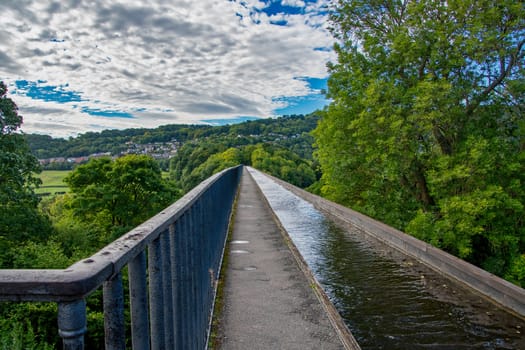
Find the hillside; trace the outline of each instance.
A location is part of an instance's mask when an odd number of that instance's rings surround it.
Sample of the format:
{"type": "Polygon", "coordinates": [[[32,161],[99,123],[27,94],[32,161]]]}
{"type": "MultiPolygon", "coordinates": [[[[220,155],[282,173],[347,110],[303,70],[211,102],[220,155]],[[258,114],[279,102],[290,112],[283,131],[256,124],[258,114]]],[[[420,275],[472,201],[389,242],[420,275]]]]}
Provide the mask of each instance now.
{"type": "Polygon", "coordinates": [[[303,157],[311,158],[311,146],[313,139],[308,133],[316,127],[318,116],[291,115],[274,119],[263,119],[252,121],[247,121],[239,124],[219,126],[195,125],[167,125],[152,129],[105,130],[99,133],[95,132],[88,132],[68,139],[54,138],[46,135],[30,134],[25,135],[33,153],[38,159],[80,157],[100,153],[109,153],[114,156],[126,153],[133,153],[130,149],[138,145],[171,143],[176,142],[181,145],[187,142],[210,138],[237,138],[237,144],[252,144],[262,142],[276,143],[286,147],[292,147],[296,153],[303,157]]]}

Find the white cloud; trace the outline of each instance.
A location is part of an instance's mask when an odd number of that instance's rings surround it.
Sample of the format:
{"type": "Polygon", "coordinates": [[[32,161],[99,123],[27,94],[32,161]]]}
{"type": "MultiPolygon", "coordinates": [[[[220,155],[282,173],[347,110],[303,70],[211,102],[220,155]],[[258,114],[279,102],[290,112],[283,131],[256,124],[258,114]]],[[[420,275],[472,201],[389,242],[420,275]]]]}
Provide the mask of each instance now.
{"type": "Polygon", "coordinates": [[[282,0],[282,5],[296,7],[305,7],[305,2],[300,0],[282,0]]]}
{"type": "MultiPolygon", "coordinates": [[[[171,123],[185,123],[206,119],[252,115],[268,118],[281,103],[271,99],[280,96],[302,96],[310,92],[305,82],[294,77],[326,77],[326,61],[334,59],[333,53],[313,49],[331,46],[333,40],[323,25],[324,17],[319,17],[313,9],[327,4],[328,0],[308,4],[305,15],[280,14],[270,17],[263,12],[254,12],[254,6],[261,10],[265,5],[258,1],[176,1],[154,0],[148,2],[123,0],[109,2],[100,0],[91,1],[69,0],[58,1],[18,0],[3,0],[0,6],[3,24],[0,30],[0,80],[6,81],[12,91],[16,80],[36,81],[43,80],[49,86],[68,86],[69,91],[81,94],[82,102],[61,104],[36,100],[20,95],[13,96],[25,118],[23,130],[62,136],[103,128],[148,127],[171,123]],[[92,116],[81,111],[81,107],[92,109],[107,109],[132,113],[135,118],[113,118],[92,116]],[[272,25],[274,20],[286,20],[287,26],[272,25]]],[[[283,5],[304,7],[304,2],[288,0],[283,5]]]]}

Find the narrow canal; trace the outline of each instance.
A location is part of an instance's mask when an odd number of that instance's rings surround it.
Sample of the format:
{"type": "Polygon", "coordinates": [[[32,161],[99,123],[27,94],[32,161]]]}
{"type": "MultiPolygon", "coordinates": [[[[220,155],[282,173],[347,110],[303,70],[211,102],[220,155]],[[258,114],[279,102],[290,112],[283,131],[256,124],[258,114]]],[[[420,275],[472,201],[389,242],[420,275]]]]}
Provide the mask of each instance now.
{"type": "Polygon", "coordinates": [[[413,259],[390,248],[354,228],[342,228],[330,221],[310,204],[280,186],[262,174],[252,171],[253,176],[263,191],[273,209],[316,277],[363,349],[437,349],[441,350],[452,349],[525,349],[525,321],[506,312],[472,291],[444,277],[413,259]]]}

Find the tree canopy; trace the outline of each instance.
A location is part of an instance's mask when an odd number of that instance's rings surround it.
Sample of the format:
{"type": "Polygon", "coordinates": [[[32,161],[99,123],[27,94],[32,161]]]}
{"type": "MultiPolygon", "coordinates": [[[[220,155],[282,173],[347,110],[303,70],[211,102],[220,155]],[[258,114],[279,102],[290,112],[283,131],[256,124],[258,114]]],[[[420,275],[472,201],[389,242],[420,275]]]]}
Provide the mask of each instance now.
{"type": "Polygon", "coordinates": [[[38,197],[34,194],[34,189],[39,183],[39,179],[34,176],[39,170],[39,165],[37,160],[32,154],[23,136],[18,131],[23,121],[22,117],[18,113],[18,108],[14,101],[7,97],[7,86],[0,80],[0,247],[4,253],[0,259],[0,265],[3,259],[9,260],[9,253],[11,246],[26,240],[43,240],[50,231],[49,222],[37,211],[38,197]]]}
{"type": "Polygon", "coordinates": [[[70,186],[71,195],[67,200],[66,206],[72,209],[76,215],[85,221],[91,221],[100,222],[102,226],[107,226],[121,233],[141,223],[161,210],[172,202],[178,194],[176,188],[163,179],[159,166],[153,158],[143,155],[129,155],[113,160],[109,158],[92,159],[86,164],[79,166],[67,176],[64,181],[70,186]]]}
{"type": "Polygon", "coordinates": [[[323,171],[321,194],[355,208],[428,241],[446,250],[516,282],[525,284],[525,188],[525,125],[524,112],[525,82],[524,78],[525,8],[522,3],[508,0],[486,1],[338,0],[331,18],[332,31],[338,42],[335,46],[339,61],[329,64],[328,94],[333,101],[325,111],[315,132],[317,155],[323,171]]]}

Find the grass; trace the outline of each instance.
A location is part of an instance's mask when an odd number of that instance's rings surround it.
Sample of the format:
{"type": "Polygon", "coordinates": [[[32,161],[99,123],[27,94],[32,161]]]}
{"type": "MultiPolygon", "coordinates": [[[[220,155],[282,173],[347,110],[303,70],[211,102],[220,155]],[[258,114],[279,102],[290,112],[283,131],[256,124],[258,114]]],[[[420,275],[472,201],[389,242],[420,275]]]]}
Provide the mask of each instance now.
{"type": "MultiPolygon", "coordinates": [[[[44,170],[37,176],[42,180],[42,184],[35,192],[40,195],[52,195],[58,193],[68,192],[68,186],[62,181],[70,172],[70,170],[44,170]]],[[[164,179],[169,178],[169,172],[161,172],[164,179]]]]}
{"type": "Polygon", "coordinates": [[[68,191],[68,187],[63,181],[64,177],[71,171],[67,170],[45,170],[37,176],[42,180],[42,184],[35,192],[39,195],[60,193],[68,191]]]}
{"type": "Polygon", "coordinates": [[[214,308],[212,318],[210,334],[208,345],[208,350],[213,350],[221,348],[223,331],[221,322],[224,309],[224,294],[226,274],[226,270],[229,264],[229,243],[231,242],[233,233],[233,227],[236,214],[237,203],[240,190],[240,186],[239,186],[232,208],[226,241],[224,253],[217,286],[214,308]]]}

